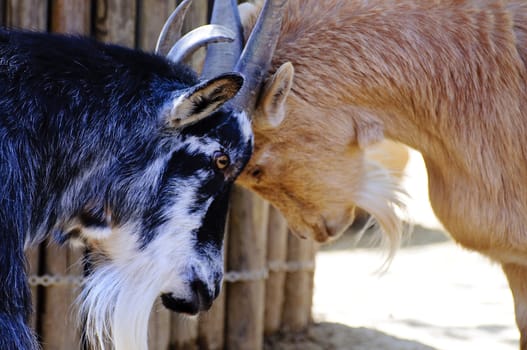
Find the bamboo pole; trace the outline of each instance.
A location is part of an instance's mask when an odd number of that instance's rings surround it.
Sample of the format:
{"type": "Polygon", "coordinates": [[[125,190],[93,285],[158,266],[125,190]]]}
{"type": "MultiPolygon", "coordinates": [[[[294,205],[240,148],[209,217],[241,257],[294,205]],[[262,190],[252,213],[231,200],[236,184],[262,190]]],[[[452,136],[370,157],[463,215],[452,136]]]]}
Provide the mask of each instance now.
{"type": "MultiPolygon", "coordinates": [[[[38,275],[40,271],[40,246],[35,246],[26,251],[26,255],[28,266],[28,275],[38,275]]],[[[39,286],[32,286],[31,288],[33,312],[31,316],[31,320],[30,322],[32,329],[39,333],[38,316],[38,311],[39,307],[38,302],[40,290],[39,286]]]]}
{"type": "Polygon", "coordinates": [[[91,7],[90,2],[83,0],[51,0],[51,31],[63,33],[78,34],[89,35],[91,26],[90,22],[91,14],[91,7]]]}
{"type": "Polygon", "coordinates": [[[136,10],[136,1],[122,0],[96,0],[95,27],[95,35],[98,40],[102,41],[134,48],[135,46],[136,10]]]}
{"type": "Polygon", "coordinates": [[[225,285],[224,285],[220,294],[214,302],[210,310],[206,312],[201,313],[199,317],[198,332],[198,348],[201,350],[220,350],[224,348],[225,339],[224,335],[225,327],[225,318],[226,298],[225,285]]]}
{"type": "MultiPolygon", "coordinates": [[[[42,310],[42,341],[47,349],[78,349],[80,346],[80,335],[77,329],[75,320],[73,317],[72,307],[79,291],[78,287],[67,284],[62,285],[53,285],[49,286],[44,289],[44,304],[42,310]]],[[[45,273],[51,275],[82,275],[82,266],[79,262],[82,257],[82,250],[78,249],[69,249],[66,247],[60,247],[54,244],[49,244],[45,253],[45,273]]]]}
{"type": "Polygon", "coordinates": [[[176,313],[172,313],[171,318],[171,335],[170,350],[198,350],[197,340],[198,336],[198,321],[197,317],[191,317],[181,314],[176,313]]]}
{"type": "Polygon", "coordinates": [[[5,26],[6,26],[6,0],[0,0],[0,25],[5,26]]]}
{"type": "Polygon", "coordinates": [[[274,264],[280,265],[285,263],[287,259],[287,249],[288,235],[287,222],[276,208],[270,206],[267,243],[267,259],[270,269],[269,276],[266,282],[265,299],[265,313],[264,334],[269,335],[279,330],[281,325],[282,317],[282,311],[284,300],[284,291],[286,271],[271,271],[274,264]]]}
{"type": "Polygon", "coordinates": [[[164,350],[168,349],[170,342],[171,316],[171,312],[164,307],[158,298],[155,304],[150,315],[149,321],[148,340],[148,350],[164,350]]]}
{"type": "MultiPolygon", "coordinates": [[[[253,194],[235,185],[231,198],[231,210],[229,234],[230,238],[228,250],[228,266],[230,271],[246,271],[251,273],[260,272],[266,269],[266,255],[268,212],[268,204],[253,194]]],[[[255,275],[254,281],[242,281],[229,284],[227,292],[227,325],[226,348],[241,350],[257,350],[263,348],[263,335],[265,288],[265,280],[255,275]]]]}
{"type": "Polygon", "coordinates": [[[139,17],[138,21],[138,47],[143,50],[151,52],[155,49],[156,42],[163,25],[170,14],[175,8],[177,0],[140,0],[138,3],[138,13],[139,17]]]}
{"type": "Polygon", "coordinates": [[[33,30],[44,31],[47,29],[47,9],[48,11],[47,1],[35,0],[6,0],[6,23],[9,27],[29,29],[33,30]]]}
{"type": "MultiPolygon", "coordinates": [[[[313,284],[313,271],[300,270],[287,273],[285,288],[285,298],[282,316],[282,329],[288,331],[300,331],[307,327],[311,321],[312,292],[313,284]]],[[[288,242],[288,261],[305,263],[314,260],[315,244],[313,240],[302,240],[289,233],[288,242]]]]}
{"type": "MultiPolygon", "coordinates": [[[[315,276],[315,266],[313,264],[313,269],[308,272],[308,289],[309,293],[308,297],[308,301],[306,304],[306,311],[308,314],[308,323],[313,323],[313,315],[312,311],[313,307],[313,303],[315,276]]],[[[320,244],[316,242],[312,242],[311,249],[309,253],[310,260],[315,264],[316,260],[316,257],[320,244]]]]}

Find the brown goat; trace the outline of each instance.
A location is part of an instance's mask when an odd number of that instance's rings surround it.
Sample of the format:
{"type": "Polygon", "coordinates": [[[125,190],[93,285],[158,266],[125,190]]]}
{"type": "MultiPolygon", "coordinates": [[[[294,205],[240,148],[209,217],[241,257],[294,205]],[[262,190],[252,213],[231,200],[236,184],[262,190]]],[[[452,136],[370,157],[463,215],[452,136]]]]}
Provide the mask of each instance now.
{"type": "MultiPolygon", "coordinates": [[[[263,90],[254,123],[256,146],[255,153],[239,183],[257,192],[277,206],[287,218],[293,230],[302,235],[310,234],[321,242],[341,232],[352,222],[354,206],[363,207],[378,219],[387,234],[397,241],[399,226],[390,213],[392,204],[397,202],[391,194],[392,184],[383,184],[383,180],[364,158],[364,149],[385,137],[408,145],[422,152],[428,172],[430,199],[435,213],[455,240],[466,248],[478,251],[502,265],[514,296],[517,322],[521,335],[521,349],[527,350],[527,69],[527,2],[490,0],[324,0],[290,0],[267,84],[263,90]]],[[[251,28],[253,15],[246,7],[242,13],[245,25],[251,28]]]]}

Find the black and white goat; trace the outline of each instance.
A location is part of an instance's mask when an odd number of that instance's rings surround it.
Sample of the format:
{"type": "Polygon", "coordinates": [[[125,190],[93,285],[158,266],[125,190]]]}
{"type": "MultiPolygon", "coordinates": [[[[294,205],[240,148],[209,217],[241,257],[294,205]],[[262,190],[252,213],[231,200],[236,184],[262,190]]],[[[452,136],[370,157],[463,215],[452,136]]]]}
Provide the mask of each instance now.
{"type": "MultiPolygon", "coordinates": [[[[229,189],[252,153],[252,132],[244,108],[246,96],[252,93],[244,85],[242,75],[235,73],[221,74],[199,80],[190,69],[161,57],[87,39],[45,34],[0,30],[0,350],[38,349],[38,345],[28,324],[31,308],[23,249],[50,236],[61,244],[71,241],[80,242],[91,250],[89,259],[93,267],[79,299],[80,317],[86,327],[86,337],[92,347],[104,349],[109,341],[115,349],[146,349],[148,316],[155,299],[160,295],[165,306],[175,311],[193,314],[209,307],[219,291],[223,273],[222,244],[229,189]],[[243,88],[241,96],[225,105],[243,88]]],[[[179,45],[171,52],[180,58],[186,56],[179,45]]],[[[209,75],[215,69],[206,66],[209,75]]]]}
{"type": "Polygon", "coordinates": [[[92,250],[93,271],[86,282],[80,299],[88,340],[101,348],[108,337],[117,349],[145,349],[148,315],[153,303],[161,293],[164,305],[171,309],[192,314],[209,307],[219,291],[222,275],[222,243],[229,188],[250,156],[252,148],[252,135],[249,122],[244,113],[220,108],[242,88],[243,78],[237,74],[227,74],[202,82],[188,69],[159,57],[85,39],[1,30],[0,35],[0,350],[36,349],[37,345],[27,323],[31,308],[23,248],[39,242],[51,234],[59,244],[71,240],[80,241],[92,250]]]}

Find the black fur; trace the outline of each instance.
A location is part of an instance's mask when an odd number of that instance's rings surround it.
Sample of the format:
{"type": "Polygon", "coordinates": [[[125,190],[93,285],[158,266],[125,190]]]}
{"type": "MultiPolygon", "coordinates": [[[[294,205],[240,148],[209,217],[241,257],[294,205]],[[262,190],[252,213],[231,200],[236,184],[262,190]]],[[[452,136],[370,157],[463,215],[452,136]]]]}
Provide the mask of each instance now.
{"type": "Polygon", "coordinates": [[[214,138],[224,143],[224,148],[243,148],[243,156],[236,162],[232,177],[217,171],[200,189],[197,207],[211,197],[217,196],[207,213],[198,241],[198,245],[211,244],[221,250],[222,234],[227,206],[226,200],[230,185],[250,156],[250,144],[245,144],[231,114],[223,111],[181,131],[168,130],[160,118],[160,110],[176,93],[197,83],[196,75],[186,67],[171,64],[161,57],[87,39],[54,35],[0,30],[0,349],[34,349],[38,347],[27,325],[31,310],[30,295],[25,270],[24,245],[39,242],[52,232],[60,244],[68,239],[68,232],[61,231],[65,222],[76,216],[84,226],[105,226],[105,212],[110,209],[113,223],[117,225],[140,216],[144,228],[140,241],[146,246],[154,237],[154,228],[167,219],[158,214],[171,202],[171,186],[177,186],[177,179],[191,176],[198,170],[211,166],[211,160],[201,154],[191,154],[183,149],[175,152],[163,171],[157,187],[141,188],[136,183],[138,178],[153,161],[170,152],[176,142],[190,135],[214,138]]]}

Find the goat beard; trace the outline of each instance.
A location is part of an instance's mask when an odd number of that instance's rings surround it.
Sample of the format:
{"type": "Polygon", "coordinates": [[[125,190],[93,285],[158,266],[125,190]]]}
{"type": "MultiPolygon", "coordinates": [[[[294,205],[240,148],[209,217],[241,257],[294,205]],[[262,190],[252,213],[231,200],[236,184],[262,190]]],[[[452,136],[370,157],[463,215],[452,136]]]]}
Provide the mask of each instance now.
{"type": "Polygon", "coordinates": [[[148,325],[150,313],[155,301],[159,294],[163,277],[150,272],[156,270],[151,266],[138,266],[132,261],[122,267],[112,263],[106,263],[96,267],[92,273],[86,280],[82,291],[78,298],[80,328],[85,330],[84,339],[93,349],[102,350],[110,349],[121,350],[148,350],[148,325]]]}
{"type": "Polygon", "coordinates": [[[368,161],[365,168],[365,172],[362,185],[356,199],[356,204],[372,215],[366,224],[360,235],[364,234],[365,230],[370,226],[374,218],[382,232],[381,245],[387,248],[388,254],[385,262],[380,270],[385,270],[390,264],[401,243],[404,236],[412,230],[411,225],[405,229],[403,223],[401,216],[406,216],[406,209],[403,199],[409,195],[401,188],[396,179],[386,168],[374,161],[368,161]]]}

